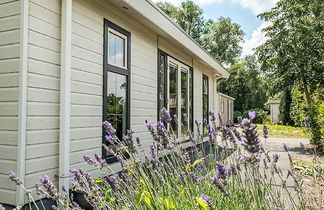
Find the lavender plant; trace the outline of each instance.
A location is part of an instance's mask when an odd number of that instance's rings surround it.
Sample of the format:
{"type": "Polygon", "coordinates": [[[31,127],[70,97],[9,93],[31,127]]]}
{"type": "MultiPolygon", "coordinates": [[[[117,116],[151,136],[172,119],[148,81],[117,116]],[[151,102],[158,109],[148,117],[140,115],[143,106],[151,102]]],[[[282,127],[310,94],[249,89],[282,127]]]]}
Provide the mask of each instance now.
{"type": "MultiPolygon", "coordinates": [[[[303,209],[302,203],[288,196],[289,201],[283,201],[280,195],[282,191],[289,193],[285,184],[280,189],[273,185],[276,175],[284,184],[287,179],[286,175],[283,176],[278,166],[279,156],[274,155],[272,159],[263,148],[259,139],[256,126],[252,122],[255,117],[255,113],[249,113],[249,119],[243,119],[238,128],[234,125],[224,125],[223,120],[219,118],[220,126],[216,122],[216,115],[210,111],[211,123],[205,125],[207,129],[207,136],[203,137],[201,133],[201,123],[196,121],[197,131],[195,135],[191,130],[186,131],[192,147],[184,149],[181,143],[175,138],[170,124],[172,120],[178,120],[177,116],[172,118],[166,109],[161,109],[161,121],[153,124],[146,120],[145,124],[154,141],[149,148],[148,154],[144,155],[138,153],[138,148],[141,144],[140,138],[134,134],[133,130],[128,131],[122,139],[118,139],[115,128],[108,122],[104,122],[103,126],[106,132],[105,138],[108,143],[102,145],[107,152],[116,157],[120,165],[121,171],[114,171],[104,158],[97,154],[83,156],[87,163],[100,171],[100,177],[95,179],[82,169],[71,169],[72,180],[71,185],[71,191],[84,193],[84,199],[95,209],[235,209],[303,209]],[[201,145],[209,145],[207,149],[201,145]],[[129,159],[125,154],[129,154],[129,159]]],[[[79,209],[83,208],[76,203],[65,193],[61,193],[47,176],[42,176],[36,186],[37,194],[41,197],[51,198],[56,201],[58,205],[51,208],[55,209],[79,209]]],[[[10,171],[9,176],[11,180],[25,189],[23,183],[14,173],[10,171]]],[[[26,194],[30,196],[30,192],[26,189],[26,194]]]]}

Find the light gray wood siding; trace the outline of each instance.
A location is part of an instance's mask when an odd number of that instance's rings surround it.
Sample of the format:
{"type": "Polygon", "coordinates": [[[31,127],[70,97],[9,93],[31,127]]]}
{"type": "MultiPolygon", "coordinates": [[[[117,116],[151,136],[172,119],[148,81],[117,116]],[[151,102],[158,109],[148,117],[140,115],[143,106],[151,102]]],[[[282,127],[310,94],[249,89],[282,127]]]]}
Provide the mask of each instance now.
{"type": "Polygon", "coordinates": [[[46,174],[54,181],[58,181],[59,129],[60,77],[60,54],[61,24],[61,0],[29,0],[29,27],[28,31],[29,35],[28,46],[28,74],[27,122],[26,155],[26,188],[32,188],[35,184],[40,176],[46,174]]]}
{"type": "MultiPolygon", "coordinates": [[[[142,20],[134,18],[130,13],[112,1],[102,0],[73,0],[72,27],[71,113],[70,144],[70,168],[83,168],[89,171],[94,177],[98,175],[96,170],[84,162],[82,155],[96,153],[101,154],[102,130],[103,78],[103,27],[105,18],[123,28],[131,33],[131,108],[131,127],[141,137],[142,145],[139,149],[140,155],[148,154],[152,139],[144,124],[145,119],[153,123],[157,121],[157,57],[158,49],[162,50],[186,64],[194,68],[194,118],[202,122],[202,75],[206,74],[209,78],[209,108],[213,109],[215,99],[213,93],[214,86],[213,75],[207,68],[196,60],[194,56],[172,40],[163,38],[145,24],[142,20]]],[[[61,45],[61,0],[29,0],[28,55],[27,104],[26,175],[26,187],[32,189],[39,176],[47,174],[56,184],[58,180],[59,154],[60,85],[61,45]]],[[[17,150],[17,115],[18,111],[19,61],[19,1],[0,0],[0,126],[0,194],[1,202],[15,204],[15,186],[7,181],[7,170],[16,168],[17,150]]],[[[119,163],[114,163],[111,167],[119,171],[119,163]]]]}
{"type": "Polygon", "coordinates": [[[17,171],[17,147],[18,117],[19,74],[19,65],[20,29],[19,31],[20,23],[20,1],[14,0],[2,0],[0,3],[0,203],[5,203],[15,204],[15,192],[16,188],[15,184],[9,181],[7,175],[9,170],[17,171]]]}

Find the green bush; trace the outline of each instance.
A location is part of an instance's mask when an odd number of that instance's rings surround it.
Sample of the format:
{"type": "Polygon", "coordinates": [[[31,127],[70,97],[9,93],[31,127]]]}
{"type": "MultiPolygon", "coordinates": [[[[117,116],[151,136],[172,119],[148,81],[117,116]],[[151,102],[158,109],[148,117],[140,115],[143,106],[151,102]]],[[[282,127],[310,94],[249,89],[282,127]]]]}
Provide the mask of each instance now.
{"type": "Polygon", "coordinates": [[[255,109],[252,109],[248,111],[244,112],[243,118],[244,117],[248,117],[248,112],[251,111],[255,111],[256,113],[256,118],[254,120],[255,123],[258,124],[262,124],[266,118],[267,116],[267,112],[262,109],[258,108],[253,108],[255,109]]]}
{"type": "Polygon", "coordinates": [[[242,117],[242,112],[238,111],[234,111],[233,115],[234,119],[234,123],[238,123],[238,117],[242,117]]]}
{"type": "Polygon", "coordinates": [[[269,115],[267,115],[263,121],[263,124],[270,124],[271,122],[271,116],[269,115]]]}

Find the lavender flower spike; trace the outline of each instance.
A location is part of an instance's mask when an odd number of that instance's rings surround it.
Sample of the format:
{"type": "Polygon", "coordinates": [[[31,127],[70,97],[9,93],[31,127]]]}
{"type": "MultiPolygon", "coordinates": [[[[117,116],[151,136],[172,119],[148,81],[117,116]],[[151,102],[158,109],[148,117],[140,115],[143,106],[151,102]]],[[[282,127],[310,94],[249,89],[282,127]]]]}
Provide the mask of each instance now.
{"type": "Polygon", "coordinates": [[[90,165],[96,164],[95,163],[95,161],[88,155],[83,155],[84,160],[90,165]]]}
{"type": "Polygon", "coordinates": [[[283,147],[286,152],[288,152],[288,147],[284,142],[283,147]]]}
{"type": "Polygon", "coordinates": [[[171,118],[170,113],[166,108],[162,108],[161,111],[161,121],[164,123],[169,123],[171,122],[171,118]]]}
{"type": "Polygon", "coordinates": [[[244,119],[241,124],[241,125],[243,128],[243,133],[241,137],[241,140],[243,145],[245,149],[249,154],[247,158],[245,159],[252,163],[258,162],[259,154],[261,150],[260,140],[259,139],[257,131],[257,127],[256,125],[251,123],[251,120],[245,119],[244,119]]]}
{"type": "Polygon", "coordinates": [[[12,181],[17,185],[21,185],[23,183],[21,179],[18,177],[17,176],[13,171],[9,171],[8,175],[10,180],[12,181]]]}
{"type": "Polygon", "coordinates": [[[249,111],[248,115],[250,120],[253,120],[256,116],[256,112],[254,111],[249,111]]]}
{"type": "Polygon", "coordinates": [[[265,139],[268,138],[268,133],[269,133],[266,125],[263,125],[263,136],[265,139]]]}

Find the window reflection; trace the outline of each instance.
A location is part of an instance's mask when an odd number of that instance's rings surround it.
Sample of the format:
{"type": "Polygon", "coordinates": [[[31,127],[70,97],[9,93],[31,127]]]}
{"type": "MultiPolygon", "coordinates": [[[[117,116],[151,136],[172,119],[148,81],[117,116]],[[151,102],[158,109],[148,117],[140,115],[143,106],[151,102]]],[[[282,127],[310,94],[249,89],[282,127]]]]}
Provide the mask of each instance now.
{"type": "MultiPolygon", "coordinates": [[[[205,75],[203,75],[203,118],[204,122],[206,119],[208,124],[208,118],[209,120],[208,113],[209,104],[208,95],[208,77],[205,75]]],[[[203,128],[203,134],[206,135],[207,135],[207,126],[204,125],[203,128]]]]}
{"type": "MultiPolygon", "coordinates": [[[[170,63],[169,74],[169,95],[170,93],[169,100],[169,110],[172,117],[175,115],[177,115],[178,117],[177,108],[177,91],[178,87],[177,78],[177,72],[178,66],[174,64],[170,63]]],[[[178,136],[178,127],[176,122],[174,121],[176,120],[172,120],[171,123],[171,127],[173,130],[176,136],[178,136]]]]}
{"type": "Polygon", "coordinates": [[[182,68],[181,71],[181,110],[181,125],[182,123],[181,132],[182,136],[186,136],[187,135],[188,125],[188,86],[188,74],[187,70],[182,68]]]}
{"type": "Polygon", "coordinates": [[[117,133],[117,137],[121,139],[122,135],[126,133],[126,91],[127,89],[126,76],[118,74],[112,72],[108,72],[107,77],[107,121],[111,123],[116,129],[117,133]]]}
{"type": "Polygon", "coordinates": [[[125,38],[119,36],[112,31],[109,31],[108,36],[108,62],[109,64],[118,66],[122,67],[126,67],[125,50],[125,38]]]}

